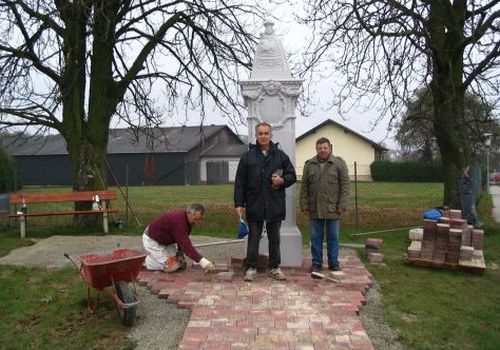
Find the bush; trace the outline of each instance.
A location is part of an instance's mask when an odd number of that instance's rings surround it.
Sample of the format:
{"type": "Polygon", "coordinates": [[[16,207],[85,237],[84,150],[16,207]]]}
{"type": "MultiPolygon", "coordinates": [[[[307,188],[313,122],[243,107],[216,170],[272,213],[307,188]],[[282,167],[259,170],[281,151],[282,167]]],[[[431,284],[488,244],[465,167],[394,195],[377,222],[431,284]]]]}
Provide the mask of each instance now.
{"type": "Polygon", "coordinates": [[[442,167],[440,163],[432,162],[434,163],[414,162],[415,161],[407,162],[395,162],[385,160],[381,161],[375,161],[370,166],[372,178],[375,181],[411,182],[442,182],[443,178],[442,167]]]}
{"type": "Polygon", "coordinates": [[[16,186],[17,183],[14,171],[14,163],[12,158],[10,154],[3,150],[0,150],[0,193],[5,193],[10,192],[17,189],[16,186]]]}

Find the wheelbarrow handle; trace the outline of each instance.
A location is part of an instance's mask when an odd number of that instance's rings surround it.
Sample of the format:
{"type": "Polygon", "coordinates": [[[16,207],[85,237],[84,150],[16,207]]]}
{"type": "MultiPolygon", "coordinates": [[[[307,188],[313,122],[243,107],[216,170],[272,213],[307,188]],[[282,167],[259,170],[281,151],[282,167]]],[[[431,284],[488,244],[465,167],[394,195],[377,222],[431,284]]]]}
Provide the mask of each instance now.
{"type": "Polygon", "coordinates": [[[69,253],[64,253],[64,257],[65,257],[71,261],[75,267],[75,268],[80,269],[80,267],[75,259],[68,254],[69,253]]]}

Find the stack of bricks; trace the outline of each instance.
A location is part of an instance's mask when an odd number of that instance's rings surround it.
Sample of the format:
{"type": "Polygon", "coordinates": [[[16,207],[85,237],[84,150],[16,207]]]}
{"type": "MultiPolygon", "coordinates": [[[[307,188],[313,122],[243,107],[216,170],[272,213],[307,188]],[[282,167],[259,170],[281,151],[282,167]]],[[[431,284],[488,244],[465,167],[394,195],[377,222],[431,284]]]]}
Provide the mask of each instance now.
{"type": "Polygon", "coordinates": [[[434,243],[435,241],[437,228],[436,227],[436,221],[432,220],[424,220],[423,235],[421,246],[421,251],[420,258],[428,260],[432,260],[433,256],[434,248],[434,243]]]}
{"type": "Polygon", "coordinates": [[[414,228],[416,229],[411,229],[409,233],[409,238],[411,242],[410,246],[408,248],[408,257],[411,258],[420,258],[421,254],[421,250],[423,237],[423,229],[421,228],[414,228]]]}
{"type": "Polygon", "coordinates": [[[449,229],[449,225],[445,223],[436,223],[435,225],[436,229],[436,233],[434,251],[433,250],[432,260],[436,261],[440,263],[444,263],[447,258],[448,246],[450,234],[449,229]]]}
{"type": "Polygon", "coordinates": [[[483,250],[483,244],[484,234],[483,230],[477,229],[473,229],[472,231],[471,244],[473,248],[474,246],[474,250],[483,250]]]}
{"type": "Polygon", "coordinates": [[[450,263],[451,264],[458,264],[459,261],[461,244],[462,233],[461,229],[450,229],[449,232],[448,249],[446,255],[446,262],[450,263]]]}
{"type": "Polygon", "coordinates": [[[384,257],[381,251],[383,240],[381,239],[370,238],[366,240],[365,245],[365,254],[371,262],[375,262],[378,263],[383,262],[383,257],[384,257]]]}
{"type": "Polygon", "coordinates": [[[483,230],[474,229],[462,218],[460,210],[443,210],[443,216],[438,220],[431,220],[425,219],[423,229],[418,228],[410,230],[409,235],[411,243],[407,251],[407,258],[411,261],[420,261],[428,263],[433,263],[437,266],[456,266],[461,265],[469,267],[478,265],[484,267],[484,261],[482,253],[484,233],[483,230]]]}

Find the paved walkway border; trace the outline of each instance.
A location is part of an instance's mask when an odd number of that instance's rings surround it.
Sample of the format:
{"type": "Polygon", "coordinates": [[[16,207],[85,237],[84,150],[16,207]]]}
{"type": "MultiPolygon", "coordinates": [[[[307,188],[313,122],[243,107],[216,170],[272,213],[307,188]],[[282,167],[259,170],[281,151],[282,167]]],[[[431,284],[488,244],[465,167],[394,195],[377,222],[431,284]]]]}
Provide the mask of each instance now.
{"type": "Polygon", "coordinates": [[[199,349],[339,349],[374,349],[358,314],[365,301],[365,295],[372,282],[371,275],[356,255],[352,253],[341,258],[342,272],[336,272],[335,277],[341,279],[342,283],[337,284],[328,280],[312,279],[307,271],[311,265],[310,258],[305,258],[303,268],[286,269],[288,280],[283,282],[274,280],[261,273],[254,282],[243,282],[243,269],[239,266],[217,265],[217,275],[205,275],[202,270],[194,266],[181,273],[167,274],[142,270],[138,276],[139,284],[147,286],[152,292],[181,308],[190,308],[191,316],[179,348],[184,350],[199,349]]]}

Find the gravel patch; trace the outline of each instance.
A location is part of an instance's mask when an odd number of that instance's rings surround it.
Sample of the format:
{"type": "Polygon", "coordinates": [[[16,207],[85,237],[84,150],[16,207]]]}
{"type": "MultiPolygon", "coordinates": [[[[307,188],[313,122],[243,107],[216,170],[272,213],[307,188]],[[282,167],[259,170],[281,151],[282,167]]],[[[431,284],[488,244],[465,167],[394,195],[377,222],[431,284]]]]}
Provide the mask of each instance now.
{"type": "Polygon", "coordinates": [[[169,303],[159,298],[151,293],[144,287],[140,287],[138,290],[140,301],[139,307],[137,309],[137,318],[135,326],[129,335],[135,345],[135,350],[161,350],[165,349],[172,350],[177,349],[182,338],[190,317],[190,311],[185,309],[180,309],[174,304],[169,303]]]}
{"type": "MultiPolygon", "coordinates": [[[[107,236],[54,236],[44,239],[34,239],[36,244],[14,250],[7,256],[0,258],[0,264],[14,265],[47,268],[58,268],[70,265],[72,263],[62,255],[66,253],[74,257],[91,252],[95,253],[108,252],[118,246],[134,249],[142,249],[141,236],[127,236],[109,235],[107,236]]],[[[177,349],[190,316],[190,310],[178,309],[176,305],[152,295],[145,287],[138,286],[140,302],[137,312],[138,319],[129,336],[135,344],[137,350],[177,349]]],[[[367,294],[367,302],[360,315],[366,330],[375,348],[382,350],[398,350],[403,348],[398,340],[398,334],[389,328],[382,314],[380,287],[375,281],[367,294]]],[[[244,252],[242,243],[214,246],[200,247],[202,254],[212,261],[220,263],[229,263],[232,256],[241,256],[244,252]]],[[[195,244],[220,241],[220,238],[197,236],[191,236],[195,244]]],[[[341,249],[341,255],[356,253],[350,249],[341,249]]],[[[303,254],[310,254],[306,248],[303,254]]]]}
{"type": "Polygon", "coordinates": [[[360,316],[366,331],[370,338],[375,349],[386,350],[400,350],[404,349],[399,340],[399,334],[389,327],[384,317],[382,307],[382,295],[380,289],[380,285],[374,280],[366,296],[366,303],[360,312],[360,316]]]}

